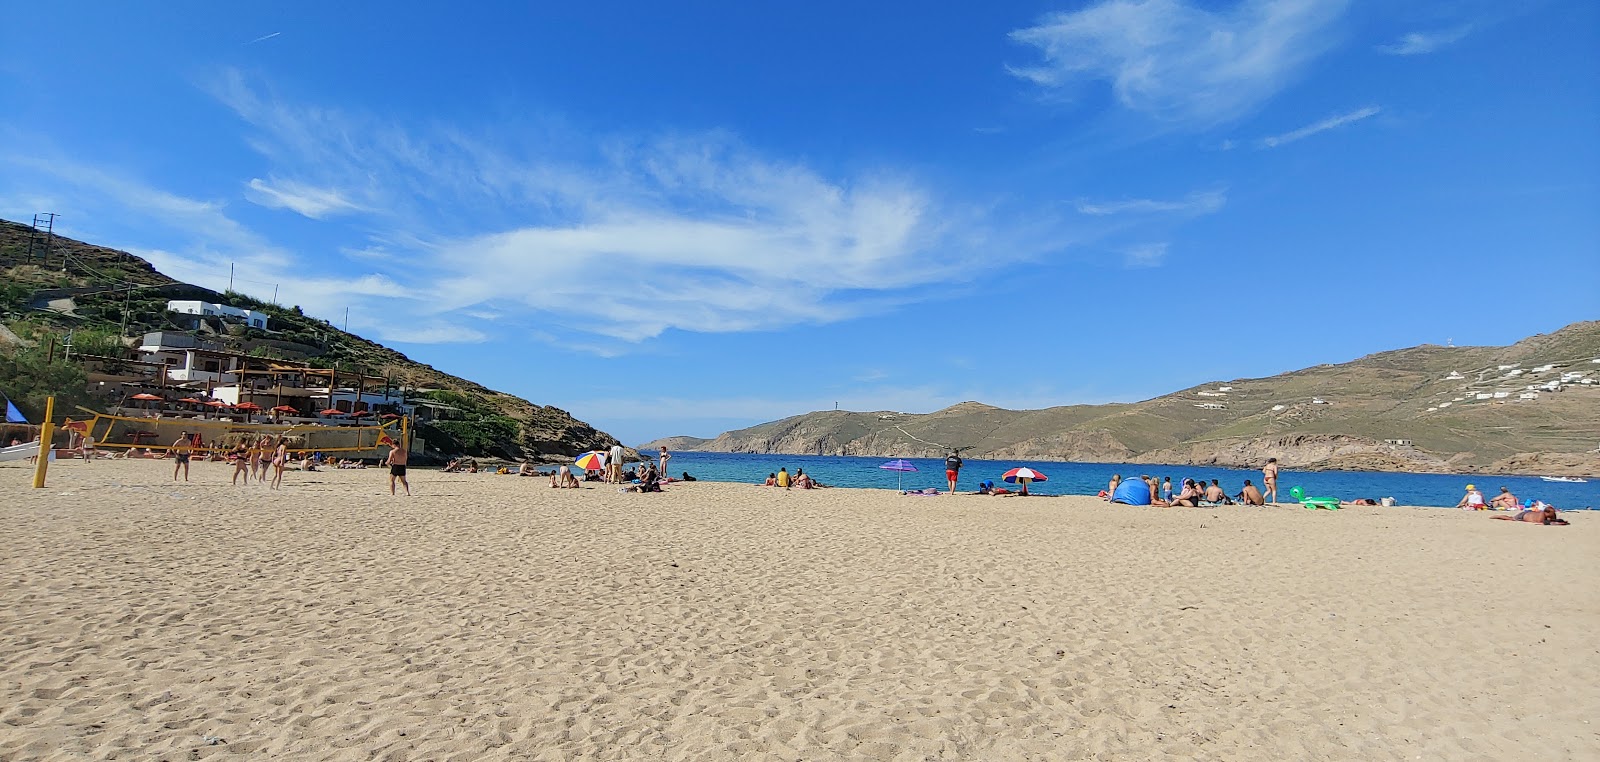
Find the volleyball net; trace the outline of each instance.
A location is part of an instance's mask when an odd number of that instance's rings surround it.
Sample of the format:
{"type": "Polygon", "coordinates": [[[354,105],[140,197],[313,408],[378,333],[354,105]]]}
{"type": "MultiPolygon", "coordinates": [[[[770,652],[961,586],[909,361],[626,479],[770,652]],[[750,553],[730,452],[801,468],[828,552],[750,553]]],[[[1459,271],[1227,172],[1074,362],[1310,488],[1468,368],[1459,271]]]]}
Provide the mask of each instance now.
{"type": "Polygon", "coordinates": [[[255,449],[262,437],[271,438],[275,448],[278,437],[283,437],[287,450],[293,453],[365,453],[371,457],[382,457],[391,442],[399,442],[409,450],[409,429],[405,418],[400,418],[373,425],[351,425],[333,426],[311,423],[243,422],[219,419],[126,416],[99,413],[83,408],[78,408],[91,417],[76,421],[69,418],[62,426],[94,441],[96,448],[160,451],[172,450],[182,437],[187,439],[189,449],[197,453],[224,452],[242,445],[255,449]]]}

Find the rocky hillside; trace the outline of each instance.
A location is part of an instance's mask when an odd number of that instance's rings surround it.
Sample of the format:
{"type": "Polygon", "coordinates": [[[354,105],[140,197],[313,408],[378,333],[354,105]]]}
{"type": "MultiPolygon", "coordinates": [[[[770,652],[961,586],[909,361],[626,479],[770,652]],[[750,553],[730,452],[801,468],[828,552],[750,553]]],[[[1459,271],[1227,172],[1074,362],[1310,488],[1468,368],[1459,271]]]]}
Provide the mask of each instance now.
{"type": "Polygon", "coordinates": [[[969,457],[1253,466],[1273,456],[1296,468],[1600,475],[1600,321],[1579,323],[1505,347],[1442,347],[1429,345],[1380,353],[1336,365],[1322,365],[1267,378],[1220,381],[1137,403],[1014,411],[968,401],[933,413],[818,411],[727,433],[698,446],[679,443],[677,448],[732,452],[932,457],[959,445],[969,457]],[[1561,391],[1527,389],[1557,382],[1561,391]]]}
{"type": "MultiPolygon", "coordinates": [[[[42,246],[29,256],[30,227],[0,219],[0,319],[19,338],[43,342],[49,335],[75,331],[74,346],[93,354],[128,353],[126,340],[152,330],[176,330],[164,306],[168,299],[199,299],[266,311],[271,315],[270,333],[235,325],[204,338],[222,342],[231,350],[284,359],[302,359],[312,365],[391,378],[396,385],[431,390],[424,394],[461,410],[464,418],[419,427],[418,433],[434,451],[479,457],[552,461],[616,443],[615,439],[555,407],[537,405],[413,361],[398,351],[340,330],[327,321],[304,315],[299,308],[268,304],[241,294],[224,294],[173,280],[132,254],[56,236],[49,261],[41,260],[42,246]]],[[[0,353],[25,351],[18,347],[0,347],[0,353]]],[[[18,362],[15,367],[38,367],[18,362]]]]}

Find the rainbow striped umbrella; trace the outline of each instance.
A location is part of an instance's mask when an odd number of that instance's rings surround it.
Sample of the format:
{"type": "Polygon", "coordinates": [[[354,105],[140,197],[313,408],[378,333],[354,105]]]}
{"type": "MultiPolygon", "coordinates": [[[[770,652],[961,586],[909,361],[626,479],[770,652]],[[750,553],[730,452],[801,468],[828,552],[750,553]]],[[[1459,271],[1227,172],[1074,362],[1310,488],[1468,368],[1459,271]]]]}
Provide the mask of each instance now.
{"type": "Polygon", "coordinates": [[[604,455],[596,451],[590,451],[581,456],[575,461],[575,465],[579,468],[586,471],[597,470],[603,470],[606,463],[604,455]]]}

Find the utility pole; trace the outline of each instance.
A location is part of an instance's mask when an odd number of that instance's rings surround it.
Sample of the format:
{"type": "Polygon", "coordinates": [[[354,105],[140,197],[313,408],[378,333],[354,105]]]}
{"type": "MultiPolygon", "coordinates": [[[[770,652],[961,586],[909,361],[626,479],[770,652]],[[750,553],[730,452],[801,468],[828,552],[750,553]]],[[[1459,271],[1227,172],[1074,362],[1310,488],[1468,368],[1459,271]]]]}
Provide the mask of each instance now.
{"type": "Polygon", "coordinates": [[[234,262],[230,262],[230,274],[227,291],[231,293],[233,292],[234,275],[235,266],[234,262]]]}
{"type": "Polygon", "coordinates": [[[343,331],[348,334],[348,327],[349,309],[347,306],[345,309],[344,324],[343,331]]]}
{"type": "Polygon", "coordinates": [[[131,294],[135,286],[130,282],[125,298],[124,309],[119,337],[126,336],[129,322],[129,316],[131,300],[131,294]]]}
{"type": "Polygon", "coordinates": [[[54,213],[36,213],[33,218],[32,231],[30,235],[28,257],[32,260],[35,250],[35,244],[39,239],[40,225],[44,226],[42,265],[48,267],[48,262],[53,244],[53,223],[58,214],[54,213]]]}

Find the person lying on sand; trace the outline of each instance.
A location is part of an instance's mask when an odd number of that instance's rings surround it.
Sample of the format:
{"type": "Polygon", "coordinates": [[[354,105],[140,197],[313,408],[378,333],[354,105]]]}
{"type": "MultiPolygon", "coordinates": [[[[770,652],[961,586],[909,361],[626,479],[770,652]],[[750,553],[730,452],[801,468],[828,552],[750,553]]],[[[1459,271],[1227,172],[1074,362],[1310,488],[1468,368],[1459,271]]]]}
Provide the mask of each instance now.
{"type": "Polygon", "coordinates": [[[1545,525],[1569,525],[1569,522],[1558,517],[1556,509],[1547,506],[1542,510],[1526,510],[1519,512],[1514,516],[1495,516],[1489,517],[1495,520],[1512,521],[1545,525]]]}
{"type": "Polygon", "coordinates": [[[1355,505],[1376,506],[1381,503],[1376,499],[1370,498],[1358,498],[1350,501],[1341,501],[1341,505],[1355,505]]]}

